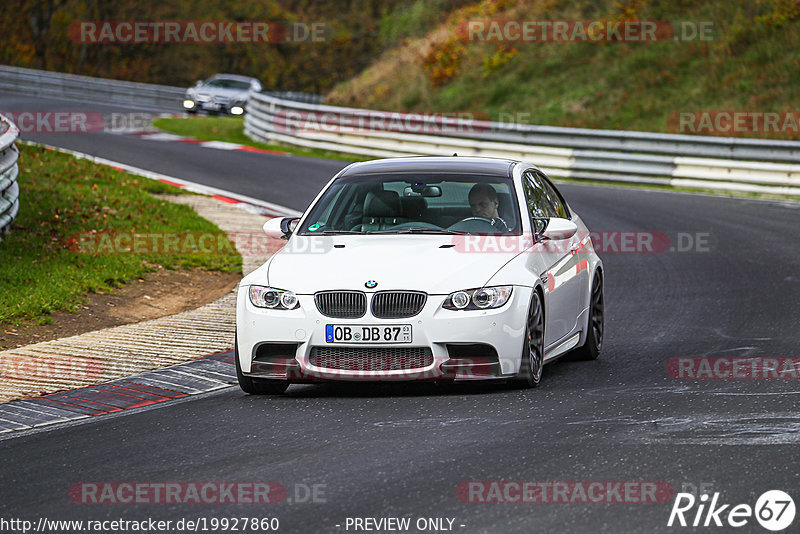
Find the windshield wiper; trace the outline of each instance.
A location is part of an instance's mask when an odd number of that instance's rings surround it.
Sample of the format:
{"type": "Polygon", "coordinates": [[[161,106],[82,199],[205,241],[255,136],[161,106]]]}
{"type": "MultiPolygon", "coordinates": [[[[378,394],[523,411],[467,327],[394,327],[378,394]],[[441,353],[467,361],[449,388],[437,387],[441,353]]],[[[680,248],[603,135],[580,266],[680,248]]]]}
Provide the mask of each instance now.
{"type": "Polygon", "coordinates": [[[473,235],[469,232],[457,231],[453,230],[429,228],[411,227],[412,228],[407,228],[392,230],[379,230],[364,232],[367,234],[428,234],[453,235],[473,235]]]}
{"type": "Polygon", "coordinates": [[[325,230],[313,232],[306,230],[302,235],[306,236],[323,235],[353,234],[360,234],[364,233],[359,231],[343,230],[338,230],[329,229],[325,230]]]}

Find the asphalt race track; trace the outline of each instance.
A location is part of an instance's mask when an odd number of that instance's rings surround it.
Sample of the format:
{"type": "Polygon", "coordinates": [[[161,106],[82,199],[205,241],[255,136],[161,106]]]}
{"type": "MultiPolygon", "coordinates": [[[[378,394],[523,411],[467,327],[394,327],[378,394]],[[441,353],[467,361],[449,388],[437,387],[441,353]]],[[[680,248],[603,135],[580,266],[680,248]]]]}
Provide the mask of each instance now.
{"type": "MultiPolygon", "coordinates": [[[[345,532],[348,517],[451,518],[455,532],[657,532],[695,530],[666,526],[674,498],[658,503],[463,503],[456,490],[465,481],[655,481],[669,484],[675,492],[699,486],[720,494],[720,502],[753,504],[764,491],[778,489],[800,496],[800,380],[697,380],[672,378],[667,371],[668,360],[681,357],[752,356],[797,358],[800,339],[800,204],[571,184],[560,188],[591,229],[598,232],[662,232],[676,250],[653,253],[600,252],[606,268],[606,340],[598,362],[560,361],[546,367],[542,384],[536,390],[518,390],[494,384],[438,388],[429,384],[350,384],[294,385],[280,398],[248,396],[232,387],[198,397],[0,438],[0,517],[67,519],[278,517],[281,533],[345,532]],[[77,504],[69,496],[70,487],[79,482],[274,481],[287,487],[289,500],[271,505],[223,504],[77,504]],[[322,485],[316,502],[297,497],[313,485],[322,485]]],[[[31,138],[301,209],[343,163],[298,157],[218,151],[187,144],[158,142],[111,134],[36,135],[31,138]]],[[[75,103],[0,95],[0,109],[77,109],[75,103]]],[[[764,531],[752,517],[743,532],[764,531]]]]}

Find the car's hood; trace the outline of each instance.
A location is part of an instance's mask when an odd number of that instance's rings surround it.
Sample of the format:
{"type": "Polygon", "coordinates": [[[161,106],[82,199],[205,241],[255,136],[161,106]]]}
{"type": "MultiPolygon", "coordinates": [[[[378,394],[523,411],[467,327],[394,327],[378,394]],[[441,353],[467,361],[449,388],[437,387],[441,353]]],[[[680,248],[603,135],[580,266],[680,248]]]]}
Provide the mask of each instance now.
{"type": "Polygon", "coordinates": [[[317,237],[293,236],[290,242],[270,260],[265,279],[263,271],[253,273],[245,282],[258,284],[264,283],[301,294],[312,294],[321,290],[344,289],[371,291],[404,289],[425,291],[430,294],[447,294],[454,291],[482,286],[504,265],[519,252],[466,252],[457,242],[460,236],[417,235],[363,236],[345,236],[317,237]],[[374,289],[366,288],[365,283],[372,280],[378,283],[374,289]]]}

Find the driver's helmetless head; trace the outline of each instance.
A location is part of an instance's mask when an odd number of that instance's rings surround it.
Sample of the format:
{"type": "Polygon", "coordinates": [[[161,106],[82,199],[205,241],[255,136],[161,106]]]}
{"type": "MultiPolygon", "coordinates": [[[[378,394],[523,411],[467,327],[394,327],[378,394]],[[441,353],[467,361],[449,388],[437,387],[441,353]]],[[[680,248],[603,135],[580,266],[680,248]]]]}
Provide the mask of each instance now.
{"type": "Polygon", "coordinates": [[[472,211],[473,216],[493,219],[499,217],[498,210],[499,202],[497,194],[494,188],[489,183],[479,183],[471,188],[469,195],[469,201],[472,211]]]}

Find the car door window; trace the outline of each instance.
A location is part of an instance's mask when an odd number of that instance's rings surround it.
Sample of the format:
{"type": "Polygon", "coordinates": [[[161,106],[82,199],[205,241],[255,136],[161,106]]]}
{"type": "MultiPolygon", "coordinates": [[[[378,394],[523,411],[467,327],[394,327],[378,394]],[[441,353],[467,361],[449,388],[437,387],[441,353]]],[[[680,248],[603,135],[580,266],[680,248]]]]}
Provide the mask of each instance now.
{"type": "Polygon", "coordinates": [[[546,223],[538,219],[544,218],[557,217],[556,210],[549,201],[540,179],[534,175],[531,171],[526,171],[523,176],[523,186],[528,212],[534,224],[536,232],[542,232],[546,223]]]}
{"type": "Polygon", "coordinates": [[[544,195],[555,212],[557,217],[568,219],[569,215],[565,205],[561,198],[547,179],[540,173],[536,172],[535,175],[538,181],[541,185],[544,191],[544,195]]]}
{"type": "Polygon", "coordinates": [[[550,191],[547,188],[547,183],[538,172],[531,172],[531,177],[539,194],[538,201],[541,206],[543,211],[547,213],[546,217],[559,217],[557,205],[552,200],[550,191]]]}

